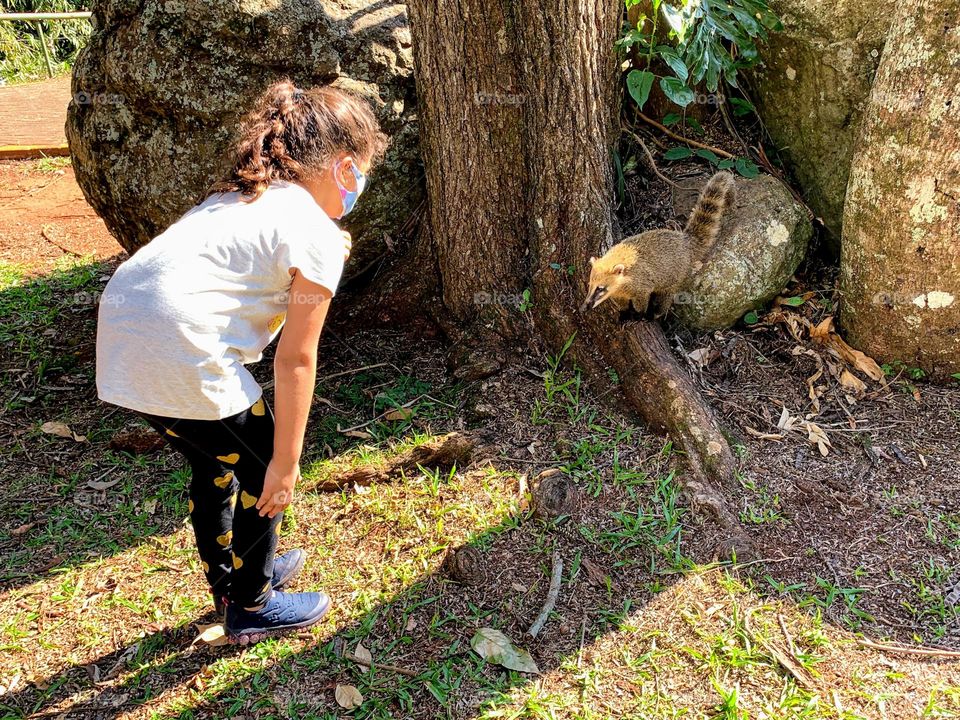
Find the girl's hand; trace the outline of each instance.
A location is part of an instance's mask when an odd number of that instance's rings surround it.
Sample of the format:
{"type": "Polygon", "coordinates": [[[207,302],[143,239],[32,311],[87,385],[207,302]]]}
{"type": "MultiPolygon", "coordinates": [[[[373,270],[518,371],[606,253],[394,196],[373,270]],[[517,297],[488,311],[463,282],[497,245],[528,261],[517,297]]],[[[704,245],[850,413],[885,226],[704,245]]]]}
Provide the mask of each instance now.
{"type": "Polygon", "coordinates": [[[285,466],[271,460],[266,472],[263,491],[256,505],[261,517],[266,516],[273,518],[291,504],[295,485],[300,479],[300,469],[298,463],[292,466],[285,466]]]}
{"type": "Polygon", "coordinates": [[[345,263],[349,258],[352,247],[352,238],[350,233],[341,229],[341,234],[344,240],[345,246],[345,254],[344,259],[345,263]]]}

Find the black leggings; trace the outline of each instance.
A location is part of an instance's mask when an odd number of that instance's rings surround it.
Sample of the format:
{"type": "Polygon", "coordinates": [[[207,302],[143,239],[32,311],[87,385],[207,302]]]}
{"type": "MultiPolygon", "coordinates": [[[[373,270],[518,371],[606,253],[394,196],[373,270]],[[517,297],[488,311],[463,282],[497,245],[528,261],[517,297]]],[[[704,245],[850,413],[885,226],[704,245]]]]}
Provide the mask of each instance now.
{"type": "Polygon", "coordinates": [[[262,492],[266,470],[273,453],[274,418],[270,408],[262,398],[251,407],[235,415],[219,420],[201,420],[179,419],[139,414],[191,463],[192,475],[189,496],[189,509],[202,566],[214,594],[225,597],[243,607],[253,607],[266,601],[270,588],[282,512],[273,518],[261,517],[255,505],[262,492]]]}

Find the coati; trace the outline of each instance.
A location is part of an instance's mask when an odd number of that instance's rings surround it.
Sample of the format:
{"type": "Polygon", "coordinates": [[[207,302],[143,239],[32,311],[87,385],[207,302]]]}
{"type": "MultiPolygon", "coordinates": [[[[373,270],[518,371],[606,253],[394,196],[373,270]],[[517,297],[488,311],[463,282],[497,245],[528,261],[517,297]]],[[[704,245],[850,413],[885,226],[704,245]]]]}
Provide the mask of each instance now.
{"type": "Polygon", "coordinates": [[[590,257],[592,267],[587,296],[580,311],[595,307],[612,298],[622,308],[621,321],[632,317],[661,318],[669,311],[675,295],[687,281],[691,274],[701,268],[718,237],[722,213],[733,202],[734,186],[733,176],[727,172],[719,172],[712,176],[700,194],[683,231],[660,229],[649,231],[627,238],[613,247],[601,258],[590,257]]]}

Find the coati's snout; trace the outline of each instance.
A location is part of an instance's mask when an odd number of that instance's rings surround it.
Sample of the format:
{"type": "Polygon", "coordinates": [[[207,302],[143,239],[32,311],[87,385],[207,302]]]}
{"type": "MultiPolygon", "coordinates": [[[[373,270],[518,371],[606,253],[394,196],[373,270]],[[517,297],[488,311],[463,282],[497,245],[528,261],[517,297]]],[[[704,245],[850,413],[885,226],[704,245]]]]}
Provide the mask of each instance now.
{"type": "Polygon", "coordinates": [[[619,263],[611,267],[594,257],[590,257],[590,262],[592,266],[587,295],[580,309],[580,313],[596,307],[616,294],[617,289],[624,279],[625,266],[619,263]]]}
{"type": "Polygon", "coordinates": [[[606,287],[600,286],[589,288],[587,296],[580,308],[581,313],[586,311],[589,309],[598,305],[609,296],[609,292],[606,287]]]}

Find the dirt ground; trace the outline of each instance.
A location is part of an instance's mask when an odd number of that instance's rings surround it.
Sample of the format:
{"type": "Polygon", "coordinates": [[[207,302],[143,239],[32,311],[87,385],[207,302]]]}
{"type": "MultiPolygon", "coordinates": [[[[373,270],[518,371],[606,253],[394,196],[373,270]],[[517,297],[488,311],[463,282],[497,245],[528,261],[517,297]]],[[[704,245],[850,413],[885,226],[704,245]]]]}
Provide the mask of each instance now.
{"type": "Polygon", "coordinates": [[[85,200],[67,159],[53,158],[43,161],[0,161],[0,261],[25,266],[33,273],[48,271],[64,256],[82,257],[91,256],[99,260],[113,258],[123,251],[85,200]]]}
{"type": "MultiPolygon", "coordinates": [[[[324,338],[301,497],[285,523],[283,543],[312,553],[300,587],[329,591],[337,609],[313,631],[244,650],[196,643],[199,627],[215,623],[184,521],[188,474],[127,412],[97,403],[93,379],[94,298],[124,254],[83,200],[68,164],[0,162],[1,371],[0,482],[9,501],[0,512],[0,707],[8,717],[633,718],[960,718],[960,628],[955,604],[960,598],[960,388],[928,385],[909,367],[891,367],[880,381],[856,371],[863,388],[841,380],[844,361],[809,332],[831,315],[836,299],[828,268],[804,267],[790,291],[803,305],[774,307],[754,325],[701,336],[673,330],[673,344],[725,426],[741,461],[741,495],[730,499],[759,550],[754,558],[716,563],[717,530],[689,511],[675,480],[684,463],[667,439],[645,431],[618,403],[617,387],[586,387],[561,358],[532,358],[489,380],[466,387],[450,378],[440,336],[345,327],[334,312],[324,338]],[[402,448],[444,432],[465,432],[476,442],[471,462],[378,485],[324,493],[313,489],[334,461],[385,462],[402,448]],[[523,674],[483,662],[469,644],[482,627],[495,627],[533,655],[541,674],[523,674]],[[570,482],[571,500],[559,517],[546,521],[532,516],[530,491],[540,472],[551,468],[570,482]],[[557,606],[537,639],[524,635],[545,601],[554,557],[565,563],[557,606]],[[474,553],[465,575],[451,574],[449,557],[465,546],[474,553]],[[337,704],[338,687],[357,688],[363,703],[351,711],[337,704]],[[348,657],[360,643],[373,654],[369,672],[348,657]]],[[[270,381],[269,362],[263,362],[257,377],[270,381]]],[[[662,222],[655,212],[640,222],[662,222]]]]}

